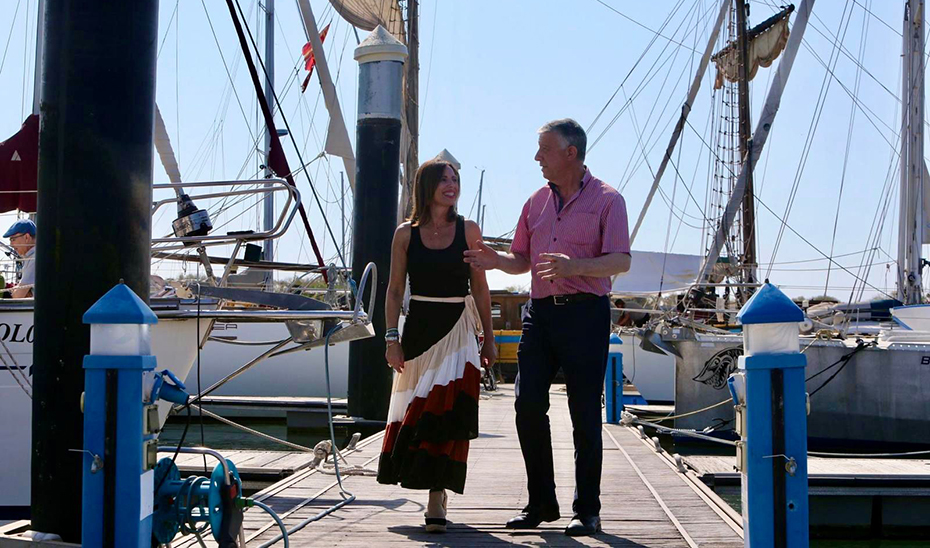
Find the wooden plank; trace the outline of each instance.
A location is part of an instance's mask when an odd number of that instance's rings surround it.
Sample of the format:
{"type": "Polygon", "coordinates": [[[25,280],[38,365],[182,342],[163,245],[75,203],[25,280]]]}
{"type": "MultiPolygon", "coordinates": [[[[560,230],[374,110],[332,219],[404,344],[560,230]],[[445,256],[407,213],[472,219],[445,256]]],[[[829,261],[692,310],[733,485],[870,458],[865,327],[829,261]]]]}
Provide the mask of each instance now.
{"type": "MultiPolygon", "coordinates": [[[[876,479],[930,479],[930,460],[847,458],[832,458],[810,457],[808,461],[809,476],[813,479],[849,476],[876,479]]],[[[695,455],[683,457],[685,463],[700,475],[730,474],[737,473],[734,467],[736,458],[732,456],[717,456],[695,455]]]]}
{"type": "MultiPolygon", "coordinates": [[[[464,494],[450,494],[448,519],[451,523],[445,536],[428,535],[422,525],[427,493],[377,483],[373,477],[352,476],[343,478],[344,487],[358,498],[332,514],[304,527],[289,538],[294,547],[322,545],[345,546],[391,546],[411,543],[456,546],[548,545],[557,546],[631,546],[665,548],[687,548],[689,544],[669,513],[693,541],[692,546],[741,547],[744,541],[673,469],[629,431],[605,429],[601,516],[605,532],[592,538],[574,538],[563,535],[570,517],[574,485],[572,430],[564,392],[552,391],[550,416],[556,484],[563,518],[533,531],[506,530],[503,525],[527,503],[524,466],[514,426],[513,390],[507,387],[480,403],[480,437],[471,443],[468,477],[464,494]],[[654,490],[652,494],[636,472],[636,467],[654,490]]],[[[294,527],[342,500],[334,477],[306,469],[256,495],[276,510],[288,527],[294,527]]],[[[249,545],[271,541],[280,531],[260,509],[252,508],[245,513],[244,526],[249,545]]],[[[381,444],[381,436],[362,441],[359,450],[347,456],[349,464],[376,467],[381,444]]],[[[293,460],[293,455],[267,462],[274,467],[293,460]]],[[[174,546],[196,546],[194,539],[183,539],[174,546]]]]}

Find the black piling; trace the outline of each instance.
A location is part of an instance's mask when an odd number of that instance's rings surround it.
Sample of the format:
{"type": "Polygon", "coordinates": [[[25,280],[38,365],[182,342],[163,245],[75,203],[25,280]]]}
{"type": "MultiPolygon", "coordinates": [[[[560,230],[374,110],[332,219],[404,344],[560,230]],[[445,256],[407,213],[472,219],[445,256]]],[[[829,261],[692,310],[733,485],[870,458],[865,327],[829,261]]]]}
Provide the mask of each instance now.
{"type": "Polygon", "coordinates": [[[149,291],[153,152],[158,6],[158,0],[54,2],[46,2],[38,188],[35,321],[32,477],[32,530],[60,535],[67,542],[81,542],[81,453],[71,451],[83,447],[83,420],[79,401],[84,387],[83,356],[89,352],[89,328],[81,323],[84,312],[121,279],[147,301],[149,291]]]}
{"type": "Polygon", "coordinates": [[[349,353],[348,412],[350,416],[371,420],[384,420],[387,415],[393,371],[387,366],[384,356],[385,346],[383,338],[385,329],[384,304],[389,274],[393,233],[397,225],[397,212],[400,154],[403,68],[407,48],[379,26],[355,51],[355,58],[360,64],[357,134],[357,159],[356,184],[354,194],[352,276],[358,282],[368,262],[374,262],[378,270],[377,305],[373,312],[376,334],[375,338],[351,342],[349,353]]]}

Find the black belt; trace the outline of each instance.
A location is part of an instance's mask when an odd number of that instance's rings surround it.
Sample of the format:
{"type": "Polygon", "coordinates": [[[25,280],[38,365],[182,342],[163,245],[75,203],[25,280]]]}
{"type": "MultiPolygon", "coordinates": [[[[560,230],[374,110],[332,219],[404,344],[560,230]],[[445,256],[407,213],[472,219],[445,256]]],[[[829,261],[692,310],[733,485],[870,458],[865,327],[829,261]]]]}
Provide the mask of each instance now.
{"type": "Polygon", "coordinates": [[[589,293],[575,293],[577,294],[555,295],[539,299],[535,299],[544,302],[551,303],[558,306],[570,304],[578,302],[592,300],[601,298],[601,296],[589,293]]]}

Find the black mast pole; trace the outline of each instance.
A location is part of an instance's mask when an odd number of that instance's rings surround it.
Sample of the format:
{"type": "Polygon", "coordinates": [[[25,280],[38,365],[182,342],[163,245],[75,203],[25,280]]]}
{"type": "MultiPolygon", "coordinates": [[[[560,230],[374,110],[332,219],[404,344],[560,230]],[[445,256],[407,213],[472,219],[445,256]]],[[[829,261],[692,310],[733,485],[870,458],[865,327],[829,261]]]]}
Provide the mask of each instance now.
{"type": "MultiPolygon", "coordinates": [[[[89,350],[89,328],[81,323],[84,312],[121,279],[146,301],[149,292],[153,151],[158,10],[158,0],[89,0],[73,1],[49,0],[44,13],[45,47],[42,80],[37,226],[32,473],[32,530],[57,534],[70,543],[81,541],[81,454],[70,450],[83,448],[83,419],[79,403],[84,384],[83,357],[89,350]]],[[[112,468],[104,454],[104,472],[112,468]]]]}
{"type": "MultiPolygon", "coordinates": [[[[747,160],[744,169],[747,173],[746,191],[742,202],[742,225],[743,249],[742,266],[743,271],[742,282],[754,284],[757,259],[756,255],[755,232],[753,167],[751,163],[752,130],[751,125],[750,102],[748,83],[749,79],[749,61],[748,57],[749,43],[747,18],[749,9],[747,0],[737,0],[737,24],[739,68],[738,96],[739,112],[739,138],[740,156],[747,160]]],[[[744,296],[742,302],[746,301],[753,292],[753,287],[743,287],[737,293],[744,296]]]]}

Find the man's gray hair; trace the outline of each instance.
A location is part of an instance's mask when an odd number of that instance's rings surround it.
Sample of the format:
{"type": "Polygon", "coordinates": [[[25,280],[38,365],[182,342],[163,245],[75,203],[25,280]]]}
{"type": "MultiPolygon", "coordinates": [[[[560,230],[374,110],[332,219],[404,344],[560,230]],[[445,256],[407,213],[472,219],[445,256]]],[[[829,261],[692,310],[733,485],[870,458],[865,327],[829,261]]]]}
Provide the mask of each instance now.
{"type": "Polygon", "coordinates": [[[580,161],[584,161],[586,152],[586,148],[587,138],[584,129],[574,120],[570,118],[566,118],[548,122],[538,130],[538,134],[552,132],[557,134],[564,140],[567,146],[574,146],[577,151],[577,156],[580,161]]]}

